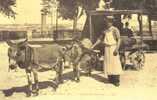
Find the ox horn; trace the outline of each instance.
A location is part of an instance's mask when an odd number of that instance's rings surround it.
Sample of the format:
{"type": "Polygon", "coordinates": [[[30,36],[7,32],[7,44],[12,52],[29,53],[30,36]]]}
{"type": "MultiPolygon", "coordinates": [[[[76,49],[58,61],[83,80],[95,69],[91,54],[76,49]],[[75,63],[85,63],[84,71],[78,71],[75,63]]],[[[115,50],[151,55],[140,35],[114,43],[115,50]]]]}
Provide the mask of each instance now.
{"type": "Polygon", "coordinates": [[[27,43],[27,39],[21,41],[15,40],[7,40],[6,43],[11,47],[18,47],[25,46],[27,43]]]}

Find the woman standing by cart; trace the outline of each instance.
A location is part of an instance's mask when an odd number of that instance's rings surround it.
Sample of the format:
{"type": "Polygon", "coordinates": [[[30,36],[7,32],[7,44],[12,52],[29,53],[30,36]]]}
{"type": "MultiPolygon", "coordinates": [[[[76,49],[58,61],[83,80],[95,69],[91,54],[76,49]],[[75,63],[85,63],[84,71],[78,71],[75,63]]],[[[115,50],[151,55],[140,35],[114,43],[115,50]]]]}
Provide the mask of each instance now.
{"type": "Polygon", "coordinates": [[[105,49],[104,56],[104,73],[107,74],[109,82],[115,85],[115,86],[119,86],[120,84],[120,74],[122,73],[122,69],[120,61],[119,54],[120,38],[120,34],[118,29],[112,25],[113,21],[113,17],[111,16],[107,16],[107,18],[105,18],[105,22],[107,27],[106,28],[102,33],[102,35],[100,37],[92,47],[93,48],[100,43],[103,43],[104,45],[104,51],[105,49]]]}

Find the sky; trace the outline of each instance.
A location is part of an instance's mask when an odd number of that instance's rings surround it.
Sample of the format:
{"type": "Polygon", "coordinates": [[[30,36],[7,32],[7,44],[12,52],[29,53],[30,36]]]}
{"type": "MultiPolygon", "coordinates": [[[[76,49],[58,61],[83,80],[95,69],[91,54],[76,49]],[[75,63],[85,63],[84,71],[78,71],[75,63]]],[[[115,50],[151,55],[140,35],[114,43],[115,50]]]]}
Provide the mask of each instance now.
{"type": "MultiPolygon", "coordinates": [[[[41,0],[17,0],[17,2],[15,10],[17,14],[15,19],[11,18],[9,18],[1,14],[0,15],[0,24],[40,24],[41,22],[41,15],[40,11],[42,7],[41,7],[40,3],[41,5],[41,0]]],[[[72,21],[64,21],[66,20],[62,21],[64,20],[58,22],[61,24],[70,24],[68,23],[72,24],[72,21]]],[[[133,23],[131,23],[132,25],[130,26],[135,26],[137,25],[136,21],[137,22],[135,19],[137,18],[133,18],[133,22],[132,20],[133,23]]],[[[86,18],[85,16],[81,18],[78,22],[82,22],[80,23],[82,24],[86,18]]],[[[100,6],[104,4],[100,2],[100,5],[98,6],[102,7],[100,6]]],[[[47,21],[47,23],[50,23],[50,21],[47,21]]]]}
{"type": "Polygon", "coordinates": [[[16,17],[16,19],[11,18],[7,19],[9,18],[5,16],[1,14],[0,15],[0,24],[19,24],[30,23],[39,24],[41,20],[40,18],[41,18],[40,14],[41,6],[40,7],[41,0],[17,0],[17,2],[15,10],[17,14],[16,17]]]}
{"type": "MultiPolygon", "coordinates": [[[[6,16],[0,13],[0,24],[41,24],[41,13],[40,11],[42,7],[41,4],[41,0],[16,0],[16,6],[15,10],[17,14],[15,19],[6,17],[6,16]]],[[[60,26],[61,25],[67,25],[71,27],[72,27],[73,21],[71,20],[63,20],[60,18],[58,22],[60,26]]],[[[85,21],[84,21],[86,18],[86,16],[84,16],[80,18],[78,22],[82,23],[79,25],[81,26],[78,26],[79,29],[82,29],[83,27],[83,25],[81,24],[84,24],[85,21]]],[[[47,24],[50,24],[51,22],[51,21],[50,17],[47,17],[47,24]]],[[[56,15],[54,14],[53,20],[54,20],[53,24],[55,25],[56,21],[55,17],[56,15]]]]}

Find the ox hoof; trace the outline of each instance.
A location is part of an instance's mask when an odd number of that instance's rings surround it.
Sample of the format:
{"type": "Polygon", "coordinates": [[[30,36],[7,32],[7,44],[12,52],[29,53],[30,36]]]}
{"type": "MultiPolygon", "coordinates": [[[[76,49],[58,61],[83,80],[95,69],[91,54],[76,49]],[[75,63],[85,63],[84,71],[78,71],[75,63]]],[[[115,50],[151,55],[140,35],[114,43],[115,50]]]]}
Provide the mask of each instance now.
{"type": "Polygon", "coordinates": [[[90,77],[91,75],[91,73],[88,73],[87,76],[90,77]]]}
{"type": "Polygon", "coordinates": [[[75,80],[78,84],[80,81],[80,79],[78,78],[75,80]]]}
{"type": "Polygon", "coordinates": [[[26,97],[31,97],[31,93],[26,93],[26,97]]]}
{"type": "Polygon", "coordinates": [[[52,91],[55,92],[57,91],[58,86],[54,86],[56,87],[53,87],[52,91]]]}
{"type": "Polygon", "coordinates": [[[115,86],[118,87],[120,86],[120,83],[114,83],[115,86]]]}
{"type": "Polygon", "coordinates": [[[60,85],[56,82],[53,84],[51,85],[55,85],[53,87],[55,92],[56,90],[59,86],[60,85]]]}
{"type": "Polygon", "coordinates": [[[62,79],[61,81],[60,79],[59,84],[63,84],[64,83],[62,79]]]}
{"type": "Polygon", "coordinates": [[[38,96],[39,94],[39,90],[37,89],[38,90],[33,90],[32,92],[33,96],[38,96]]]}
{"type": "Polygon", "coordinates": [[[32,94],[34,95],[32,96],[38,96],[40,94],[37,92],[32,94]]]}
{"type": "Polygon", "coordinates": [[[33,92],[33,96],[38,96],[40,94],[37,92],[33,92]]]}

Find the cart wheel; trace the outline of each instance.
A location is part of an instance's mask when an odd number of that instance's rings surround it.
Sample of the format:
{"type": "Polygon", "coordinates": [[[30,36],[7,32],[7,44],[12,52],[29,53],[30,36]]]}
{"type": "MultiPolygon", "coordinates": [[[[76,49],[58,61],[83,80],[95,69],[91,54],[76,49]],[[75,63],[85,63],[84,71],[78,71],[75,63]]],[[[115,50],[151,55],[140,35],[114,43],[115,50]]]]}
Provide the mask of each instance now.
{"type": "Polygon", "coordinates": [[[133,62],[133,64],[136,70],[139,70],[143,68],[145,61],[145,57],[144,52],[137,52],[137,56],[135,58],[133,62]]]}
{"type": "Polygon", "coordinates": [[[144,52],[140,52],[138,56],[138,65],[139,69],[143,69],[145,62],[145,56],[144,52]]]}

